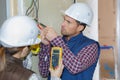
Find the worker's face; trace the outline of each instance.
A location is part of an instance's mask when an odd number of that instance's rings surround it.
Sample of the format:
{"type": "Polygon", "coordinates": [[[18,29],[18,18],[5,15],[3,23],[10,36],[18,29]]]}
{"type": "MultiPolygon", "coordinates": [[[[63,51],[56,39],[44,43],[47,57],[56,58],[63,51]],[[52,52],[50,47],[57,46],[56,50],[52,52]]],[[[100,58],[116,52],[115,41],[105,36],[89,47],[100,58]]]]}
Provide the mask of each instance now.
{"type": "Polygon", "coordinates": [[[68,16],[64,16],[64,21],[61,26],[61,34],[67,36],[68,37],[72,37],[80,33],[80,25],[72,18],[68,16]]]}

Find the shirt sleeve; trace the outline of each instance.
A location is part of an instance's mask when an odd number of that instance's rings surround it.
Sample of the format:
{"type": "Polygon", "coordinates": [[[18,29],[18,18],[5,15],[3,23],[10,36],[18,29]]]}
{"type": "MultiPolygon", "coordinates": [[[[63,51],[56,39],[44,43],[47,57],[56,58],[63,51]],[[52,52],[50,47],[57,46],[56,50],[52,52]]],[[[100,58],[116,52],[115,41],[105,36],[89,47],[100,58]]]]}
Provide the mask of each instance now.
{"type": "Polygon", "coordinates": [[[25,60],[23,60],[23,66],[28,69],[31,69],[32,67],[32,53],[30,52],[27,56],[25,60]]]}
{"type": "Polygon", "coordinates": [[[41,80],[39,76],[37,74],[33,73],[30,77],[29,80],[41,80]]]}
{"type": "Polygon", "coordinates": [[[62,47],[63,51],[63,63],[65,66],[69,71],[70,72],[73,74],[76,74],[86,69],[94,63],[95,63],[98,57],[98,47],[97,43],[94,43],[89,45],[85,47],[81,50],[78,52],[77,56],[73,54],[70,50],[66,45],[62,39],[62,37],[58,36],[58,37],[51,41],[51,44],[54,46],[58,46],[62,47]]]}
{"type": "Polygon", "coordinates": [[[42,77],[46,78],[47,76],[48,78],[49,72],[50,58],[50,45],[45,45],[41,43],[40,45],[41,45],[40,53],[38,54],[39,58],[39,62],[38,67],[39,65],[39,71],[42,77]]]}

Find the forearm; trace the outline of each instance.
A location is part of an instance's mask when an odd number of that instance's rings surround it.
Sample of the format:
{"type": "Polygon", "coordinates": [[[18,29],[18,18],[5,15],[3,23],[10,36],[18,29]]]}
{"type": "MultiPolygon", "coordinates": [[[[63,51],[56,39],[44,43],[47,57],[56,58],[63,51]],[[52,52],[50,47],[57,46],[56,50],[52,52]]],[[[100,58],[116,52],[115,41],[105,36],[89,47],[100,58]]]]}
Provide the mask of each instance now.
{"type": "Polygon", "coordinates": [[[39,68],[39,71],[42,77],[48,77],[49,73],[49,67],[50,63],[49,65],[50,59],[50,54],[49,56],[50,49],[50,45],[47,45],[41,44],[41,49],[39,55],[39,66],[38,64],[39,68]]]}
{"type": "Polygon", "coordinates": [[[77,56],[73,54],[71,50],[67,47],[61,37],[59,37],[55,38],[55,39],[51,41],[51,44],[54,46],[58,46],[62,47],[63,51],[63,63],[68,70],[73,74],[79,73],[80,72],[84,70],[90,66],[94,63],[95,63],[98,55],[97,52],[97,46],[92,45],[92,47],[90,46],[83,48],[77,55],[77,56]],[[85,50],[88,49],[87,51],[85,50]],[[92,53],[91,51],[92,49],[92,53]]]}

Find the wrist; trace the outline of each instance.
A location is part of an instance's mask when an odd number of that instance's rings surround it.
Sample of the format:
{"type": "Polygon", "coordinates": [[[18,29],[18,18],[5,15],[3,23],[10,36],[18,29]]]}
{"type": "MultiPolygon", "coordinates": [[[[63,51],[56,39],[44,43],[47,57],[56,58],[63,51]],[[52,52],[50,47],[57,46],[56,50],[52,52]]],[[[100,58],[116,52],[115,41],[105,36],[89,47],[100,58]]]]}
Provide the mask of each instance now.
{"type": "Polygon", "coordinates": [[[53,39],[57,38],[57,35],[53,36],[50,38],[50,41],[55,40],[53,39]]]}

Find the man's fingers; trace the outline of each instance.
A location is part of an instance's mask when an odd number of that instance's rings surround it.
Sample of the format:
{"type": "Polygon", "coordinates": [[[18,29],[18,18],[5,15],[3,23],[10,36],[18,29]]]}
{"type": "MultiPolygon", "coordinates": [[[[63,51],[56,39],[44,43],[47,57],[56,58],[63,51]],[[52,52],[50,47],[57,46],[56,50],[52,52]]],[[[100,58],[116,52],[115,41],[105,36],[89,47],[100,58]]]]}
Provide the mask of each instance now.
{"type": "Polygon", "coordinates": [[[44,28],[39,24],[37,25],[40,30],[42,30],[44,28]]]}

